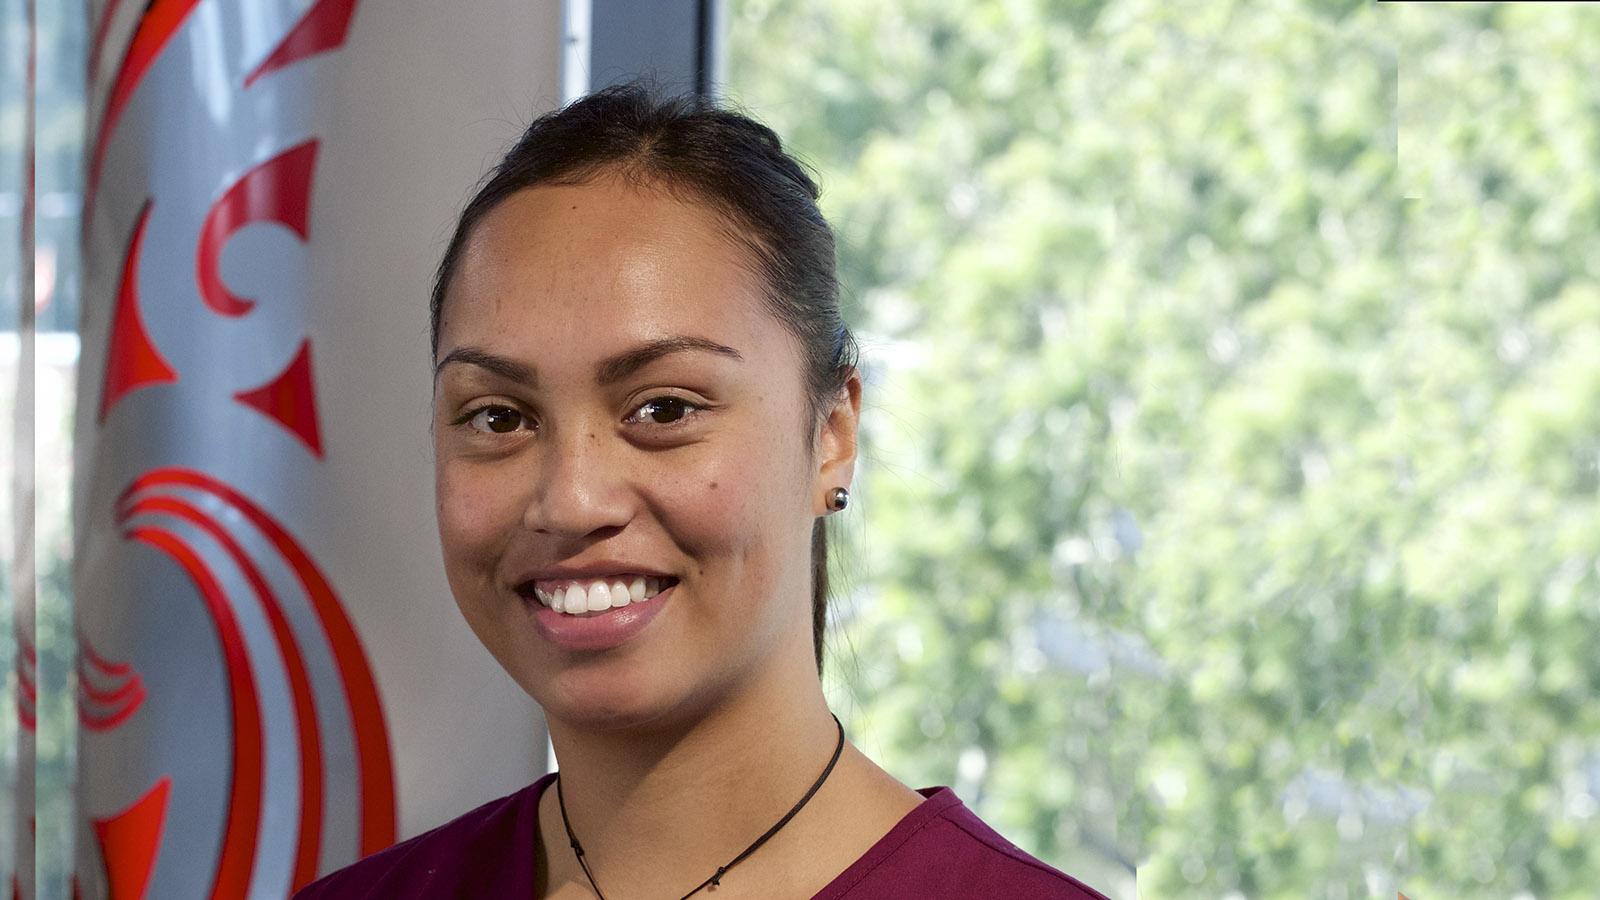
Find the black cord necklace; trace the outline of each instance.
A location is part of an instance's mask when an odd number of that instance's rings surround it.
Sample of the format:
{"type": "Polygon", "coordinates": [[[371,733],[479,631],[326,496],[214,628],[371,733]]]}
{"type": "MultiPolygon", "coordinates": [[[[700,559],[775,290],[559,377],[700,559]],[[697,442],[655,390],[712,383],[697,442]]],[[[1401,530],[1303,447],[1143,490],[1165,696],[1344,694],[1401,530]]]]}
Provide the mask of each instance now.
{"type": "MultiPolygon", "coordinates": [[[[842,725],[835,714],[834,720],[838,729],[838,740],[831,758],[820,776],[801,799],[774,825],[725,865],[718,867],[717,872],[679,899],[686,900],[708,886],[719,885],[722,878],[729,870],[752,854],[787,824],[814,796],[832,772],[841,755],[844,743],[844,735],[842,725]]],[[[555,780],[563,823],[576,858],[599,900],[605,900],[585,859],[584,851],[570,824],[564,802],[559,771],[555,780]]]]}

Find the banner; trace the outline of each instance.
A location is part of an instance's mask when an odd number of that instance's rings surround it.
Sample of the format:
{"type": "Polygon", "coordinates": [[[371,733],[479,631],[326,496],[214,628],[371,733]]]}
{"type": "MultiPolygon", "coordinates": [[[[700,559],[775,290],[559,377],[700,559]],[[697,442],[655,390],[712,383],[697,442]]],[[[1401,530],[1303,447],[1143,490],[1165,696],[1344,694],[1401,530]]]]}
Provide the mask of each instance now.
{"type": "Polygon", "coordinates": [[[455,611],[439,562],[431,489],[427,296],[433,267],[473,183],[533,116],[559,103],[560,6],[555,0],[476,0],[470,4],[327,0],[106,0],[91,5],[89,136],[84,212],[85,268],[75,485],[79,802],[75,888],[88,898],[280,898],[317,876],[526,784],[544,769],[546,739],[535,707],[486,654],[455,611]]]}

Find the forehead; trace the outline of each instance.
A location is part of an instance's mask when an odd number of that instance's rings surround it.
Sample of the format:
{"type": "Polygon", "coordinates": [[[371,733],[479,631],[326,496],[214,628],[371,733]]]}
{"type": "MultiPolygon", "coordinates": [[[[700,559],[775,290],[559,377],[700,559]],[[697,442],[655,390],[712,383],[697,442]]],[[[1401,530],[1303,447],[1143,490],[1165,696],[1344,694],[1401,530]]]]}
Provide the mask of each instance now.
{"type": "Polygon", "coordinates": [[[707,205],[684,200],[665,190],[611,177],[578,185],[546,185],[522,190],[505,199],[479,222],[464,248],[461,263],[448,289],[440,325],[441,349],[464,342],[479,344],[491,338],[537,337],[542,344],[595,341],[610,336],[620,340],[642,340],[711,328],[740,332],[782,330],[765,307],[762,282],[750,251],[729,235],[729,224],[707,205]]]}

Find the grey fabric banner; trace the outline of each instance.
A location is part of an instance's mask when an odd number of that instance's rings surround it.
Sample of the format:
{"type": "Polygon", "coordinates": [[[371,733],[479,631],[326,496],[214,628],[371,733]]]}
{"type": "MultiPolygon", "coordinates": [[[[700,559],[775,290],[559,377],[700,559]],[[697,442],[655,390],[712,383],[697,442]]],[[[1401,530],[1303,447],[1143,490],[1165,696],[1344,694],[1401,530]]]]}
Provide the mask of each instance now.
{"type": "Polygon", "coordinates": [[[469,186],[530,118],[559,101],[560,10],[558,0],[482,0],[469,4],[275,0],[104,2],[93,5],[84,290],[75,490],[79,737],[78,887],[84,897],[277,898],[321,874],[527,783],[543,770],[545,740],[537,709],[480,647],[458,615],[442,575],[433,518],[428,430],[431,385],[426,306],[430,272],[469,186]]]}

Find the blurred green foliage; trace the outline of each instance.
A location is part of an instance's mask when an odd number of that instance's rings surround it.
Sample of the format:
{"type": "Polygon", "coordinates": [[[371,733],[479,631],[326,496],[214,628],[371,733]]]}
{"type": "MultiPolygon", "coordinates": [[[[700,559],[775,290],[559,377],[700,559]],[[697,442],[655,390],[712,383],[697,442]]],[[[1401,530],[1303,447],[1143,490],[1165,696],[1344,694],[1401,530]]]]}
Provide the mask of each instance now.
{"type": "Polygon", "coordinates": [[[847,302],[869,345],[870,376],[854,596],[843,600],[831,668],[847,680],[868,748],[908,782],[953,784],[990,822],[1026,848],[1122,898],[1595,897],[1600,864],[1600,283],[1600,8],[1578,4],[1400,4],[1107,0],[740,0],[732,4],[730,92],[817,166],[838,232],[847,302]]]}

